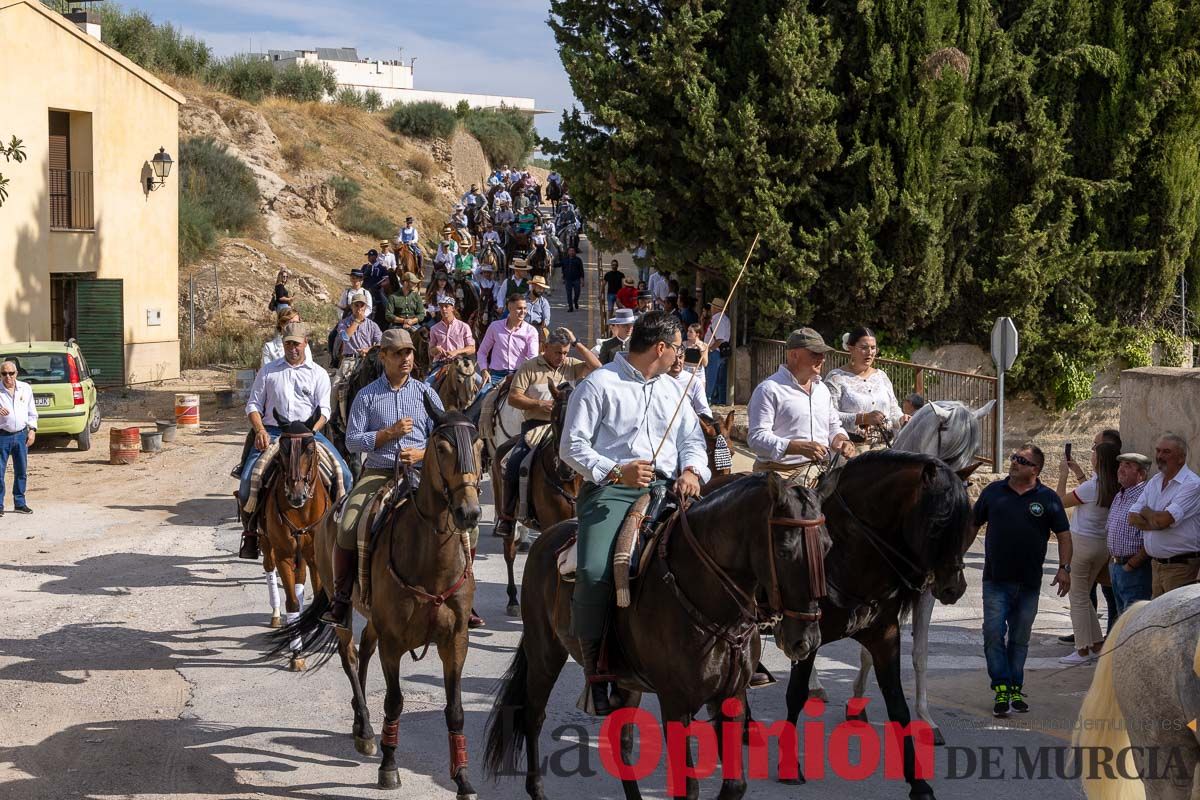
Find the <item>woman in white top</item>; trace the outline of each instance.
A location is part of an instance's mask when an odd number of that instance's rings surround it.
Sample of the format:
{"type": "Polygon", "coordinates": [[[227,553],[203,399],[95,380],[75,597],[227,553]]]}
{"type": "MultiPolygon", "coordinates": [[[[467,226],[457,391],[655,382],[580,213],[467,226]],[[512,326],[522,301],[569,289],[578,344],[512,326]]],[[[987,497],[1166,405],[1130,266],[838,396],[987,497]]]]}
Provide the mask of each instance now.
{"type": "Polygon", "coordinates": [[[829,389],[840,415],[842,424],[860,453],[884,444],[879,430],[886,429],[894,433],[910,418],[901,411],[892,384],[886,373],[874,367],[878,352],[877,340],[870,328],[860,327],[842,337],[842,347],[850,353],[850,362],[845,369],[837,368],[830,371],[824,380],[829,389]]]}
{"type": "Polygon", "coordinates": [[[1102,440],[1093,444],[1090,458],[1094,476],[1086,481],[1084,472],[1075,461],[1064,459],[1061,466],[1057,492],[1065,508],[1076,508],[1070,526],[1072,550],[1070,565],[1071,584],[1069,592],[1070,612],[1076,650],[1058,660],[1065,664],[1084,664],[1098,657],[1104,637],[1089,595],[1092,585],[1107,567],[1109,560],[1107,541],[1107,519],[1112,500],[1120,488],[1117,477],[1119,446],[1111,442],[1102,440]],[[1074,491],[1066,491],[1068,469],[1082,482],[1074,491]]]}
{"type": "MultiPolygon", "coordinates": [[[[287,308],[276,313],[276,333],[273,339],[268,341],[262,346],[261,355],[261,366],[264,367],[268,364],[283,357],[284,353],[282,338],[282,328],[292,322],[300,322],[300,314],[293,308],[287,308]]],[[[312,363],[313,359],[310,347],[306,343],[305,350],[306,362],[312,363]]]]}

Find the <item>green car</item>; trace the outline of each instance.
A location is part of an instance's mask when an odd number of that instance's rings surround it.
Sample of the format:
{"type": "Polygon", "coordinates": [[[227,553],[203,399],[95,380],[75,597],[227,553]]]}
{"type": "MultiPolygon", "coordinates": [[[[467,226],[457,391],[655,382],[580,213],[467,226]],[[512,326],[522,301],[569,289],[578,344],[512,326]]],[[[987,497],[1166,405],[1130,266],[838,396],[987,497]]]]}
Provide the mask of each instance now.
{"type": "Polygon", "coordinates": [[[102,424],[95,383],[78,344],[73,339],[66,342],[30,342],[0,345],[0,358],[15,360],[18,366],[18,380],[30,384],[38,417],[38,435],[65,435],[75,438],[81,450],[90,450],[92,436],[102,424]]]}

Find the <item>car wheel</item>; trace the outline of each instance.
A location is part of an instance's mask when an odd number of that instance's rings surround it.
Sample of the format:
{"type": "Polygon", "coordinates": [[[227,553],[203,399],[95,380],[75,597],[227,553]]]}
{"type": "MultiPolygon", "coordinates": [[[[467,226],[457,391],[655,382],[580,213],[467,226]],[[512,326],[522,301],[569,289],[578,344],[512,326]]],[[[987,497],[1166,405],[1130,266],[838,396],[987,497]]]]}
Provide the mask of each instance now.
{"type": "Polygon", "coordinates": [[[75,437],[80,451],[87,451],[91,449],[92,426],[90,424],[84,428],[82,432],[75,437]]]}
{"type": "Polygon", "coordinates": [[[97,433],[99,430],[102,422],[101,411],[98,403],[93,410],[91,420],[88,429],[91,433],[97,433]]]}

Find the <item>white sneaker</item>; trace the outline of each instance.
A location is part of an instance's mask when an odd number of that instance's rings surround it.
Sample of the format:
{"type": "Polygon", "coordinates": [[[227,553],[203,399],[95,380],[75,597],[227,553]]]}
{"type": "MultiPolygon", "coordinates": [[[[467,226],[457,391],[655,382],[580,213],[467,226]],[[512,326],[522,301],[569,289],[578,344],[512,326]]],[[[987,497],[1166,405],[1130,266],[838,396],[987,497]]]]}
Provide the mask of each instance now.
{"type": "Polygon", "coordinates": [[[1079,665],[1088,664],[1095,660],[1096,656],[1091,654],[1081,656],[1077,651],[1072,651],[1071,653],[1058,659],[1059,663],[1069,665],[1079,665]]]}

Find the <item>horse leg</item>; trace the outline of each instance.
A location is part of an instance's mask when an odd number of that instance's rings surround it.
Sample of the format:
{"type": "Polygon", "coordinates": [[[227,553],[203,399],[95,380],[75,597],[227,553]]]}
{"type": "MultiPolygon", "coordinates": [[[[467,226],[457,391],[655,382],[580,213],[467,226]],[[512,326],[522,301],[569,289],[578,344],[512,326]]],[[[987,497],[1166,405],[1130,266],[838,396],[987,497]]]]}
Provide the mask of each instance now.
{"type": "MultiPolygon", "coordinates": [[[[880,631],[871,633],[863,642],[871,651],[874,661],[877,680],[885,701],[889,719],[903,729],[910,725],[910,711],[905,698],[901,680],[899,623],[897,621],[888,625],[880,631]]],[[[914,738],[920,735],[920,731],[915,731],[903,736],[903,767],[905,780],[910,784],[909,800],[933,800],[934,794],[931,785],[918,774],[914,738]]],[[[921,765],[921,775],[932,775],[932,737],[929,737],[928,747],[921,765]]]]}
{"type": "Polygon", "coordinates": [[[546,800],[544,792],[540,763],[539,736],[546,717],[545,712],[551,693],[568,657],[568,652],[557,637],[548,617],[541,617],[537,623],[532,619],[526,619],[526,629],[521,646],[526,649],[527,664],[524,691],[524,704],[517,711],[524,732],[526,757],[526,790],[531,800],[546,800]]]}
{"type": "MultiPolygon", "coordinates": [[[[668,779],[668,797],[684,797],[688,800],[697,800],[699,785],[695,773],[695,763],[692,748],[689,741],[685,741],[684,748],[687,773],[684,784],[685,790],[683,795],[677,795],[671,794],[672,788],[670,779],[668,779]]],[[[660,695],[660,704],[665,729],[674,722],[685,728],[690,726],[694,715],[673,707],[670,702],[665,702],[660,695]]],[[[672,768],[668,761],[668,773],[672,768]]]]}
{"type": "Polygon", "coordinates": [[[310,580],[312,587],[312,597],[316,598],[322,593],[323,587],[319,571],[316,567],[317,563],[315,553],[315,537],[311,534],[306,534],[303,540],[302,550],[304,559],[306,565],[312,565],[310,572],[310,580]]]}
{"type": "MultiPolygon", "coordinates": [[[[290,557],[276,559],[277,569],[284,594],[285,618],[285,623],[290,625],[299,617],[300,605],[297,596],[297,585],[294,564],[290,557]]],[[[292,655],[289,666],[291,671],[303,671],[305,667],[304,659],[299,654],[302,646],[301,639],[297,636],[291,642],[292,655]]]]}
{"type": "Polygon", "coordinates": [[[446,698],[445,715],[449,741],[450,775],[457,787],[457,800],[476,800],[477,795],[469,780],[468,773],[467,744],[464,732],[464,714],[461,696],[461,677],[467,649],[467,638],[465,632],[461,635],[454,635],[452,641],[445,646],[438,645],[438,652],[443,668],[444,689],[446,698]]]}
{"type": "Polygon", "coordinates": [[[359,653],[354,644],[352,632],[339,629],[336,634],[338,638],[338,650],[342,667],[350,683],[352,691],[352,699],[351,703],[354,720],[352,728],[356,751],[365,756],[373,756],[376,752],[374,733],[370,725],[368,707],[363,686],[359,678],[359,653]]]}
{"type": "Polygon", "coordinates": [[[278,574],[277,570],[273,569],[265,573],[265,578],[272,615],[270,623],[270,628],[278,628],[282,626],[282,618],[280,612],[280,602],[278,586],[278,574]]]}
{"type": "Polygon", "coordinates": [[[913,638],[912,659],[915,675],[916,707],[917,716],[931,727],[933,731],[935,745],[945,745],[944,736],[930,714],[927,693],[928,639],[933,608],[935,601],[931,591],[927,590],[920,596],[912,615],[912,632],[913,638]]]}
{"type": "Polygon", "coordinates": [[[386,691],[384,705],[384,721],[381,739],[382,761],[379,769],[378,786],[385,789],[398,789],[401,785],[399,774],[395,759],[395,752],[398,746],[398,727],[404,701],[400,683],[399,671],[403,650],[396,651],[396,646],[385,640],[381,644],[380,651],[382,668],[386,684],[386,691]]]}
{"type": "Polygon", "coordinates": [[[520,606],[518,600],[518,592],[516,587],[514,567],[518,544],[514,526],[514,534],[504,539],[504,555],[507,573],[507,582],[508,604],[505,612],[510,616],[515,617],[520,615],[520,606]]]}
{"type": "MultiPolygon", "coordinates": [[[[718,754],[724,754],[724,736],[728,733],[734,737],[738,743],[742,742],[746,728],[746,721],[748,713],[746,702],[746,692],[744,688],[737,696],[725,699],[722,703],[708,703],[709,720],[716,727],[717,747],[718,754]],[[726,715],[726,704],[732,705],[736,703],[737,714],[732,716],[726,715]],[[726,726],[732,723],[730,730],[726,732],[726,726]]],[[[740,800],[745,794],[747,787],[743,769],[737,778],[724,778],[717,800],[740,800]]]]}
{"type": "Polygon", "coordinates": [[[828,701],[828,694],[820,681],[818,673],[815,669],[812,669],[808,678],[808,696],[817,699],[824,701],[828,701]]]}
{"type": "Polygon", "coordinates": [[[861,700],[866,694],[867,682],[871,674],[873,663],[870,652],[864,647],[860,647],[860,668],[856,676],[853,686],[853,699],[847,702],[844,718],[848,721],[857,721],[868,722],[866,703],[855,703],[854,700],[861,700]],[[855,705],[859,706],[857,711],[852,710],[855,705]]]}
{"type": "MultiPolygon", "coordinates": [[[[809,687],[811,675],[816,672],[814,668],[816,654],[815,652],[806,659],[792,665],[786,693],[787,720],[795,728],[800,714],[810,697],[809,687]]],[[[798,757],[795,778],[785,777],[786,773],[783,759],[789,755],[781,751],[780,755],[779,782],[786,784],[798,785],[806,783],[801,764],[798,757]]]]}
{"type": "MultiPolygon", "coordinates": [[[[621,764],[633,764],[635,726],[626,724],[621,731],[620,742],[621,764]]],[[[614,702],[614,707],[627,708],[634,708],[640,706],[641,692],[630,690],[626,691],[618,688],[615,693],[614,702]]],[[[640,788],[636,779],[626,779],[621,781],[626,800],[641,800],[640,788]]]]}

